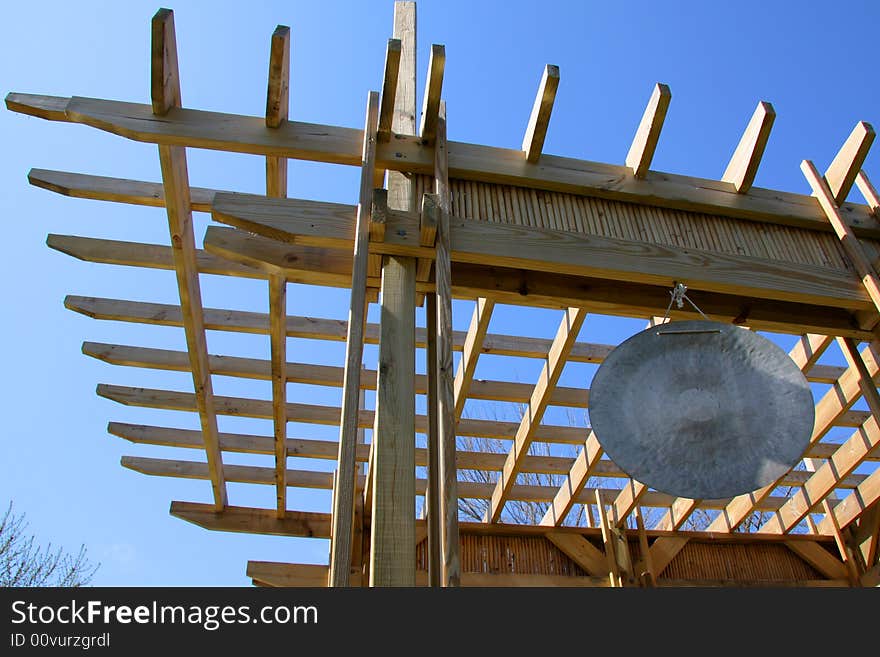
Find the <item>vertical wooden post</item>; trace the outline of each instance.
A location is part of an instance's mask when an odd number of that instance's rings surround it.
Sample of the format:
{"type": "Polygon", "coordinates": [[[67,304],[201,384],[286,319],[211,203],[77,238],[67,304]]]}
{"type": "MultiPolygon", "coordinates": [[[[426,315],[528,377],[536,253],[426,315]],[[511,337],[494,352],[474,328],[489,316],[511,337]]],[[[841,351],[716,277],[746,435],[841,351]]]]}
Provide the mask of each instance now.
{"type": "Polygon", "coordinates": [[[383,259],[381,296],[380,336],[376,404],[373,438],[374,446],[370,586],[415,586],[415,455],[414,432],[415,408],[415,258],[387,256],[383,259]]]}
{"type": "Polygon", "coordinates": [[[429,292],[426,296],[426,337],[427,421],[428,426],[427,437],[427,487],[425,499],[427,530],[428,580],[431,587],[437,587],[441,585],[440,545],[441,541],[440,502],[440,487],[437,380],[438,376],[437,345],[437,295],[429,292]]]}
{"type": "Polygon", "coordinates": [[[457,470],[456,457],[456,414],[454,381],[451,276],[449,217],[451,210],[451,199],[448,176],[447,129],[446,107],[445,102],[440,102],[435,144],[435,186],[440,207],[436,239],[435,275],[436,285],[436,356],[437,360],[436,375],[439,463],[441,538],[442,586],[451,587],[459,586],[461,574],[458,520],[457,470]]]}

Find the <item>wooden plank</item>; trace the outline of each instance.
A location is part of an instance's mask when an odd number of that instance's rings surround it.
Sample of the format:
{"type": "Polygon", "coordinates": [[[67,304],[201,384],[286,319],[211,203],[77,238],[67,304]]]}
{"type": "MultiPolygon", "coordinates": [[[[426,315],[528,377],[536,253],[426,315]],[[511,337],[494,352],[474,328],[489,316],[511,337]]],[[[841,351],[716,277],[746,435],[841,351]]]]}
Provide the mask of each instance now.
{"type": "MultiPolygon", "coordinates": [[[[206,463],[201,462],[125,456],[121,465],[147,475],[208,480],[210,476],[206,463]]],[[[200,440],[193,440],[192,432],[169,429],[158,429],[166,435],[156,440],[157,428],[140,428],[132,435],[132,428],[121,428],[117,422],[112,432],[136,439],[132,442],[191,448],[201,447],[200,440]]],[[[320,471],[287,469],[286,475],[287,487],[329,490],[333,487],[333,473],[320,471]]],[[[260,485],[275,485],[275,475],[273,467],[228,466],[227,481],[260,485]]],[[[267,438],[226,434],[225,439],[231,451],[250,453],[272,453],[271,439],[267,438]]],[[[532,503],[543,503],[550,500],[556,489],[551,486],[514,485],[509,499],[532,503]]],[[[477,482],[458,482],[458,498],[491,499],[494,484],[477,482]]],[[[606,505],[614,502],[618,492],[615,488],[584,488],[577,500],[585,504],[594,502],[597,493],[606,505]]],[[[323,441],[310,441],[296,439],[288,441],[289,454],[297,456],[303,455],[292,451],[293,447],[313,450],[321,454],[316,458],[325,458],[328,445],[320,445],[323,441]]],[[[647,507],[661,507],[669,504],[671,495],[649,492],[644,495],[640,505],[647,507]]],[[[786,502],[786,497],[768,498],[761,510],[776,511],[786,502]]],[[[415,479],[415,495],[427,494],[427,479],[415,479]]],[[[462,454],[462,468],[467,461],[479,462],[480,454],[472,452],[462,454]]],[[[426,459],[425,449],[416,452],[416,465],[424,466],[426,459]]],[[[359,474],[357,490],[366,490],[366,477],[359,474]]],[[[719,508],[724,500],[708,502],[704,508],[719,508]]],[[[366,450],[359,454],[359,460],[366,460],[366,450]]]]}
{"type": "Polygon", "coordinates": [[[386,50],[386,57],[384,67],[383,81],[377,135],[377,142],[386,142],[390,140],[392,121],[394,114],[395,101],[397,89],[402,45],[400,39],[393,38],[388,40],[386,50]]]}
{"type": "Polygon", "coordinates": [[[769,102],[760,101],[757,106],[732,156],[722,177],[722,181],[731,183],[739,194],[746,194],[751,189],[775,120],[776,114],[775,110],[769,102]]]}
{"type": "Polygon", "coordinates": [[[860,552],[863,561],[869,569],[878,561],[880,538],[880,504],[875,504],[862,513],[857,526],[853,531],[853,541],[856,547],[860,552]]]}
{"type": "MultiPolygon", "coordinates": [[[[578,276],[592,276],[624,282],[635,282],[670,287],[673,280],[686,280],[692,289],[731,294],[747,294],[753,297],[861,310],[869,307],[869,296],[849,272],[751,257],[696,250],[532,227],[455,218],[450,219],[451,261],[490,267],[504,267],[578,276]]],[[[289,199],[285,201],[241,194],[229,195],[217,194],[212,215],[215,220],[275,239],[307,245],[346,248],[352,239],[352,206],[289,199]]],[[[375,253],[431,258],[434,252],[418,244],[418,218],[416,213],[395,212],[389,216],[386,241],[372,245],[375,253]]]]}
{"type": "Polygon", "coordinates": [[[432,43],[430,55],[419,130],[419,134],[424,144],[433,144],[436,137],[437,123],[442,90],[443,78],[445,66],[445,46],[432,43]]]}
{"type": "Polygon", "coordinates": [[[803,541],[792,541],[784,543],[789,549],[829,579],[847,579],[849,575],[845,564],[819,545],[815,543],[803,541]]]}
{"type": "Polygon", "coordinates": [[[546,538],[582,568],[590,575],[597,576],[606,576],[608,570],[605,555],[582,536],[574,534],[555,531],[551,531],[546,534],[546,538]]]}
{"type": "Polygon", "coordinates": [[[650,547],[650,557],[654,565],[655,572],[658,578],[658,584],[660,576],[665,569],[684,547],[691,538],[687,536],[668,536],[657,538],[650,547]]]}
{"type": "Polygon", "coordinates": [[[354,516],[354,493],[356,477],[355,457],[360,409],[359,397],[367,303],[367,265],[370,221],[373,203],[373,179],[375,167],[376,132],[378,125],[379,100],[377,92],[369,92],[367,103],[359,197],[355,234],[350,298],[346,339],[346,350],[337,469],[338,487],[335,491],[333,514],[333,538],[331,548],[331,586],[349,586],[351,570],[352,539],[354,516]]]}
{"type": "MultiPolygon", "coordinates": [[[[448,175],[448,154],[446,104],[442,100],[439,107],[435,147],[434,182],[440,211],[438,217],[435,241],[436,319],[436,384],[439,496],[441,585],[445,587],[458,587],[461,583],[460,539],[458,521],[458,458],[456,442],[456,422],[460,415],[456,413],[455,378],[453,371],[453,352],[455,340],[452,321],[452,296],[449,221],[451,198],[448,175]]],[[[462,350],[472,334],[469,330],[462,344],[462,350]]],[[[476,341],[471,340],[472,351],[476,341]]],[[[486,344],[483,336],[481,347],[486,344]]]]}
{"type": "MultiPolygon", "coordinates": [[[[28,180],[30,184],[69,197],[157,207],[164,207],[164,190],[161,183],[156,183],[35,168],[29,171],[28,180]]],[[[191,210],[202,212],[210,212],[213,199],[216,190],[196,187],[190,187],[191,210]]]]}
{"type": "MultiPolygon", "coordinates": [[[[423,515],[426,520],[427,569],[430,586],[440,588],[442,579],[441,551],[442,533],[440,493],[440,456],[438,407],[437,302],[436,294],[427,294],[426,299],[425,312],[427,340],[427,347],[424,351],[426,363],[426,410],[428,430],[426,436],[427,466],[426,470],[427,486],[423,508],[423,515]]],[[[416,375],[416,391],[418,395],[418,383],[419,375],[416,375]]],[[[418,466],[418,456],[416,462],[418,466]]]]}
{"type": "Polygon", "coordinates": [[[644,178],[649,170],[662,129],[671,99],[671,92],[667,84],[657,83],[654,88],[631,145],[625,161],[627,167],[631,169],[635,178],[644,178]]]}
{"type": "Polygon", "coordinates": [[[584,488],[588,480],[594,473],[599,463],[604,451],[594,434],[590,432],[564,481],[560,486],[540,523],[544,526],[558,526],[562,524],[584,488]]]}
{"type": "Polygon", "coordinates": [[[269,283],[271,375],[272,385],[272,400],[275,446],[275,476],[278,517],[283,517],[287,507],[286,495],[287,433],[287,402],[286,389],[287,383],[286,360],[286,296],[287,282],[282,277],[272,276],[269,283]]]}
{"type": "MultiPolygon", "coordinates": [[[[227,495],[223,472],[223,464],[217,436],[218,432],[211,377],[207,359],[207,350],[194,238],[189,197],[187,164],[184,147],[159,145],[159,155],[173,257],[195,395],[211,478],[214,506],[221,510],[227,503],[227,495]]],[[[152,20],[151,69],[151,93],[153,113],[161,116],[181,104],[173,14],[170,10],[160,9],[152,20]]]]}
{"type": "MultiPolygon", "coordinates": [[[[282,275],[269,274],[269,311],[272,396],[275,449],[275,475],[277,510],[279,518],[283,517],[287,507],[287,484],[286,480],[287,464],[287,374],[286,370],[287,280],[282,275]]],[[[289,108],[290,32],[289,27],[279,25],[274,31],[271,42],[266,107],[266,124],[268,128],[277,128],[288,119],[289,108]]],[[[268,197],[287,198],[287,159],[282,157],[266,156],[266,192],[268,197]]]]}
{"type": "Polygon", "coordinates": [[[222,531],[283,536],[302,536],[320,538],[330,538],[330,515],[323,513],[288,511],[283,518],[278,518],[275,510],[228,506],[218,511],[211,505],[197,503],[173,501],[170,508],[171,515],[208,529],[222,531]]]}
{"type": "Polygon", "coordinates": [[[535,163],[540,159],[558,87],[560,76],[559,68],[555,65],[547,64],[544,69],[522,143],[522,149],[525,154],[526,162],[535,163]]]}
{"type": "Polygon", "coordinates": [[[595,497],[597,507],[606,564],[606,571],[608,575],[610,586],[616,588],[622,586],[621,574],[618,567],[618,563],[615,551],[614,539],[611,533],[611,528],[603,500],[597,492],[595,497]]]}
{"type": "Polygon", "coordinates": [[[415,261],[411,259],[388,257],[383,263],[378,380],[377,385],[375,423],[373,434],[374,448],[370,574],[370,586],[413,586],[415,574],[415,533],[414,382],[414,329],[415,261]]]}
{"type": "Polygon", "coordinates": [[[637,567],[639,570],[633,571],[639,576],[644,587],[657,587],[657,576],[649,546],[645,525],[641,510],[637,505],[635,511],[640,549],[641,559],[637,567]]]}
{"type": "Polygon", "coordinates": [[[551,397],[552,390],[555,386],[564,368],[568,353],[576,340],[587,314],[585,310],[578,308],[569,308],[564,313],[546,361],[515,436],[514,441],[498,480],[488,513],[488,522],[498,522],[504,509],[508,494],[515,481],[523,460],[528,453],[551,397]]]}
{"type": "Polygon", "coordinates": [[[875,132],[872,126],[864,121],[860,121],[856,125],[826,171],[824,177],[836,205],[841,206],[848,196],[854,182],[866,159],[875,137],[875,132]]]}
{"type": "Polygon", "coordinates": [[[656,524],[655,528],[659,530],[672,531],[680,529],[694,510],[699,507],[701,500],[697,499],[678,497],[668,511],[664,515],[656,524]]]}
{"type": "MultiPolygon", "coordinates": [[[[627,167],[547,155],[542,156],[540,165],[525,163],[521,150],[450,142],[450,177],[584,195],[808,228],[828,231],[826,221],[810,196],[752,187],[748,196],[737,195],[728,183],[665,173],[649,173],[644,180],[634,178],[627,167]]],[[[56,120],[79,122],[138,141],[162,143],[260,155],[282,155],[291,158],[359,166],[363,135],[359,130],[291,121],[277,131],[267,132],[262,118],[185,109],[177,110],[165,122],[154,122],[149,105],[83,98],[60,98],[10,92],[5,99],[9,110],[56,120]]],[[[433,167],[433,151],[416,137],[382,145],[377,154],[377,166],[384,169],[430,174],[433,167]]],[[[876,239],[880,231],[867,205],[846,204],[843,213],[859,235],[876,239]]]]}
{"type": "Polygon", "coordinates": [[[880,499],[880,468],[872,473],[853,491],[834,507],[834,520],[827,517],[820,523],[819,529],[821,533],[829,534],[833,532],[835,523],[842,530],[846,528],[860,518],[862,514],[880,499]]]}
{"type": "Polygon", "coordinates": [[[864,171],[860,171],[856,176],[855,183],[864,197],[868,206],[876,217],[880,211],[880,196],[864,171]]]}
{"type": "Polygon", "coordinates": [[[814,165],[808,160],[804,160],[801,165],[802,170],[817,197],[829,221],[834,228],[843,248],[859,276],[863,285],[875,307],[880,311],[880,280],[872,265],[866,258],[858,239],[842,218],[835,196],[825,179],[820,177],[814,165]]]}
{"type": "MultiPolygon", "coordinates": [[[[421,246],[432,248],[435,246],[436,233],[440,209],[438,200],[433,194],[425,194],[422,199],[421,207],[419,215],[419,227],[420,237],[419,242],[421,246]]],[[[432,258],[419,258],[417,265],[417,281],[428,281],[434,262],[432,258]]]]}
{"type": "MultiPolygon", "coordinates": [[[[279,24],[274,31],[271,41],[266,108],[266,126],[273,129],[278,128],[288,120],[289,112],[290,43],[290,28],[279,24]]],[[[287,197],[287,173],[288,169],[287,158],[273,155],[266,157],[267,196],[283,198],[287,197]]]]}
{"type": "MultiPolygon", "coordinates": [[[[135,322],[168,326],[182,326],[179,306],[69,295],[64,302],[66,308],[96,319],[135,322]]],[[[483,344],[483,353],[528,358],[545,358],[553,340],[496,334],[487,334],[483,344]]],[[[208,308],[204,310],[208,330],[268,334],[268,314],[208,308]]],[[[347,321],[308,317],[288,316],[287,332],[289,337],[334,341],[344,341],[347,330],[347,321]]],[[[611,345],[582,342],[577,342],[568,356],[571,362],[599,364],[611,350],[611,345]]],[[[806,374],[811,382],[834,383],[845,372],[845,368],[820,365],[814,365],[806,374]]],[[[554,396],[553,405],[580,407],[586,404],[587,391],[581,391],[583,396],[579,401],[576,389],[556,388],[559,397],[554,396]]],[[[502,400],[511,401],[527,400],[533,386],[507,382],[502,400]]],[[[484,382],[475,380],[472,384],[470,396],[476,398],[495,399],[484,391],[484,382]]],[[[378,344],[378,324],[367,323],[364,343],[378,344]]],[[[467,335],[466,331],[452,331],[452,350],[461,351],[467,335]]],[[[416,328],[416,348],[425,348],[426,340],[424,330],[416,328]]]]}
{"type": "Polygon", "coordinates": [[[613,526],[618,527],[625,527],[627,519],[632,512],[636,509],[641,499],[648,491],[648,487],[642,483],[632,479],[629,479],[619,493],[611,507],[611,517],[613,521],[613,526]]]}
{"type": "MultiPolygon", "coordinates": [[[[493,300],[485,298],[477,298],[471,321],[462,348],[462,355],[455,373],[453,386],[454,402],[454,417],[456,421],[460,418],[472,384],[474,373],[476,369],[478,357],[483,350],[483,345],[488,329],[495,303],[493,300]]],[[[449,236],[448,231],[443,234],[449,236]]]]}

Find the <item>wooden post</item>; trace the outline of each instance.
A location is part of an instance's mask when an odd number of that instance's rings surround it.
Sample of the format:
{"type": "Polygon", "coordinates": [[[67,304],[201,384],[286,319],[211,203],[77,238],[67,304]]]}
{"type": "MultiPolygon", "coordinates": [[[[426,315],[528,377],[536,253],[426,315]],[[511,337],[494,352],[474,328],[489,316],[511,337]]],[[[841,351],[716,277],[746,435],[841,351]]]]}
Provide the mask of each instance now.
{"type": "Polygon", "coordinates": [[[437,382],[438,376],[437,343],[437,295],[429,292],[426,296],[426,339],[427,419],[428,428],[427,435],[427,488],[425,498],[427,529],[428,580],[431,587],[441,586],[440,543],[440,485],[437,382]]]}
{"type": "Polygon", "coordinates": [[[436,239],[435,273],[437,302],[436,307],[436,356],[437,360],[436,375],[440,484],[442,587],[460,587],[461,572],[458,518],[457,468],[456,455],[456,422],[457,418],[453,356],[452,306],[449,219],[451,208],[451,199],[448,176],[447,123],[445,102],[440,103],[435,146],[435,187],[440,208],[436,239]]]}
{"type": "Polygon", "coordinates": [[[415,454],[414,431],[415,409],[414,387],[415,357],[415,259],[406,257],[385,256],[382,270],[379,360],[373,440],[374,444],[370,586],[415,586],[415,454]]]}

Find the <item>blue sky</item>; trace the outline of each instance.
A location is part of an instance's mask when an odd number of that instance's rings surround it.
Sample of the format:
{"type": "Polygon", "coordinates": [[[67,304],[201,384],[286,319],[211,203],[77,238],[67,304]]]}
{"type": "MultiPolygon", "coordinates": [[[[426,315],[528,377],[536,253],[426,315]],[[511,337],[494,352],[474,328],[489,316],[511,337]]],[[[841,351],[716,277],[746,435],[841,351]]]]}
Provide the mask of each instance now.
{"type": "MultiPolygon", "coordinates": [[[[451,139],[519,148],[544,64],[558,64],[562,77],[544,152],[621,164],[655,82],[668,83],[673,97],[653,169],[718,179],[759,99],[772,102],[778,115],[755,185],[809,194],[798,164],[808,157],[823,171],[857,121],[879,122],[875,34],[880,5],[869,2],[795,2],[457,2],[422,0],[419,4],[418,78],[421,92],[431,43],[446,44],[445,90],[451,139]]],[[[93,394],[96,383],[191,390],[190,375],[113,367],[80,354],[83,340],[183,349],[182,330],[90,320],[62,308],[65,294],[177,303],[173,274],[83,263],[45,247],[47,232],[156,243],[168,242],[163,210],[64,198],[27,185],[26,172],[35,167],[159,181],[157,149],[82,126],[52,123],[1,111],[0,208],[5,219],[5,256],[0,262],[6,311],[2,328],[6,373],[1,382],[5,413],[0,439],[0,502],[13,498],[39,538],[75,549],[83,542],[102,565],[96,585],[247,585],[244,569],[248,559],[325,563],[328,548],[324,541],[212,533],[172,518],[167,513],[170,500],[209,501],[207,482],[148,478],[119,467],[121,454],[196,459],[198,454],[133,446],[105,433],[107,420],[197,428],[195,415],[122,407],[93,394]]],[[[361,128],[367,91],[380,88],[386,39],[391,35],[393,2],[180,2],[174,3],[184,106],[259,116],[264,112],[270,35],[278,23],[292,28],[291,118],[361,128]]],[[[160,5],[142,2],[11,3],[3,11],[8,30],[0,44],[2,90],[149,102],[149,20],[160,5]]],[[[193,185],[261,193],[264,187],[262,158],[189,150],[190,181],[193,185]]],[[[355,203],[358,172],[352,168],[291,162],[290,196],[355,203]]],[[[205,306],[266,311],[266,284],[202,277],[205,306]]],[[[290,313],[343,319],[348,305],[345,292],[290,287],[290,313]]],[[[491,330],[552,336],[559,313],[499,308],[491,330]]],[[[266,357],[268,337],[210,333],[211,352],[266,357]]],[[[588,321],[580,338],[592,341],[618,341],[642,328],[644,320],[588,321]]],[[[477,376],[535,381],[538,364],[528,361],[500,364],[497,358],[483,358],[477,376]]],[[[289,359],[341,365],[341,346],[289,341],[289,359]]],[[[215,378],[218,394],[268,398],[269,383],[215,378]]],[[[274,492],[268,487],[230,485],[231,502],[271,507],[274,492]]],[[[339,405],[339,390],[291,387],[294,400],[339,405]]],[[[327,510],[327,495],[290,493],[290,508],[327,510]]],[[[271,422],[223,419],[220,429],[270,434],[271,422]]],[[[335,428],[290,426],[290,435],[334,439],[335,428]]],[[[590,373],[587,367],[566,368],[562,383],[581,386],[590,373]]],[[[467,327],[471,304],[456,303],[455,327],[467,327]]],[[[876,149],[864,168],[880,177],[876,149]]],[[[196,214],[197,240],[209,219],[196,214]]]]}

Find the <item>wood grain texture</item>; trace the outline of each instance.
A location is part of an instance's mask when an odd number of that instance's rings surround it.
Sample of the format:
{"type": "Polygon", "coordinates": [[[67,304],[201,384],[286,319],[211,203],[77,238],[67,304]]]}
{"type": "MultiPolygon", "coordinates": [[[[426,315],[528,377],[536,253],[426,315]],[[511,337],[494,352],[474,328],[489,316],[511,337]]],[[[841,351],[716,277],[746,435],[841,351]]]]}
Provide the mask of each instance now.
{"type": "Polygon", "coordinates": [[[394,115],[394,111],[398,80],[402,45],[401,40],[391,38],[387,43],[383,79],[377,136],[378,142],[387,142],[390,138],[392,122],[394,115]]]}
{"type": "MultiPolygon", "coordinates": [[[[194,389],[211,480],[215,508],[222,509],[227,503],[227,495],[223,472],[223,464],[217,436],[218,431],[211,376],[207,361],[207,349],[189,195],[187,164],[185,149],[178,146],[159,145],[159,156],[173,259],[194,389]]],[[[154,113],[161,116],[181,104],[173,12],[161,9],[154,17],[152,23],[152,50],[151,93],[154,113]]]]}
{"type": "MultiPolygon", "coordinates": [[[[753,187],[748,195],[738,195],[729,183],[652,171],[643,179],[633,178],[630,168],[544,154],[539,165],[525,162],[521,151],[450,141],[450,177],[545,190],[755,220],[827,231],[822,213],[810,196],[753,187]]],[[[49,119],[84,123],[134,140],[326,162],[359,166],[363,134],[355,129],[290,121],[277,131],[266,132],[264,118],[181,109],[161,123],[153,122],[150,105],[84,98],[60,98],[10,92],[6,99],[8,109],[49,119]]],[[[433,150],[416,138],[397,138],[394,143],[380,146],[376,164],[383,169],[431,174],[433,167],[433,150]]],[[[848,203],[842,210],[855,230],[876,238],[879,231],[869,207],[848,203]]]]}
{"type": "Polygon", "coordinates": [[[425,143],[433,143],[436,137],[437,123],[442,91],[443,78],[445,66],[445,46],[437,44],[432,44],[431,48],[421,116],[418,134],[425,143]]]}
{"type": "Polygon", "coordinates": [[[415,494],[414,421],[415,397],[413,381],[415,367],[414,356],[414,331],[415,261],[409,258],[387,257],[383,263],[378,377],[375,414],[371,544],[370,563],[370,586],[415,586],[415,494]]]}
{"type": "Polygon", "coordinates": [[[824,176],[835,202],[839,207],[845,201],[859,172],[865,161],[875,137],[875,132],[872,126],[864,121],[860,121],[856,125],[826,171],[824,176]]]}
{"type": "Polygon", "coordinates": [[[535,163],[540,159],[552,112],[560,77],[559,67],[549,64],[545,66],[523,139],[522,148],[525,154],[526,162],[535,163]]]}
{"type": "Polygon", "coordinates": [[[346,337],[346,350],[337,469],[338,486],[335,492],[333,514],[333,538],[331,546],[331,572],[330,581],[332,586],[347,586],[350,582],[356,471],[355,455],[358,436],[358,418],[360,414],[360,379],[363,358],[364,328],[366,321],[367,287],[367,265],[370,221],[373,202],[373,177],[375,168],[376,131],[378,127],[379,100],[377,92],[369,92],[366,112],[359,202],[357,210],[349,308],[346,337]]]}
{"type": "Polygon", "coordinates": [[[722,177],[722,181],[731,183],[739,194],[745,194],[751,189],[775,120],[776,113],[771,103],[760,101],[747,126],[722,177]]]}
{"type": "Polygon", "coordinates": [[[635,178],[644,178],[649,170],[659,139],[671,99],[671,92],[668,86],[658,82],[654,88],[633,140],[625,161],[627,167],[631,168],[635,178]]]}

